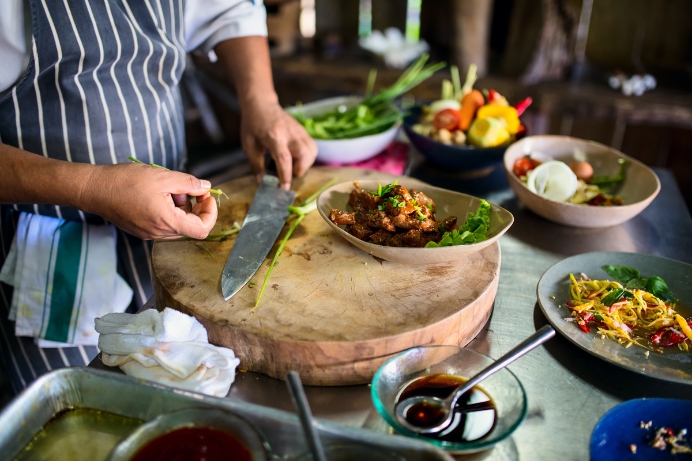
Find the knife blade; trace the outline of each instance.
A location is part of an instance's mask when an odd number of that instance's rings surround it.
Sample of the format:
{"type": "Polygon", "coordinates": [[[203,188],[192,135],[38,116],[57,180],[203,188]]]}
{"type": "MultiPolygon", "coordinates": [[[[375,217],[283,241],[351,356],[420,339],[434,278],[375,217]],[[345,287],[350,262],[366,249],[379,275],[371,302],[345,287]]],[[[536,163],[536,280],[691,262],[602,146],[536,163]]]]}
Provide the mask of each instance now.
{"type": "Polygon", "coordinates": [[[227,301],[241,289],[253,276],[261,266],[282,230],[289,215],[287,207],[292,204],[296,196],[295,192],[279,188],[279,181],[277,177],[269,175],[265,175],[257,191],[232,248],[223,270],[221,281],[223,297],[227,301]]]}

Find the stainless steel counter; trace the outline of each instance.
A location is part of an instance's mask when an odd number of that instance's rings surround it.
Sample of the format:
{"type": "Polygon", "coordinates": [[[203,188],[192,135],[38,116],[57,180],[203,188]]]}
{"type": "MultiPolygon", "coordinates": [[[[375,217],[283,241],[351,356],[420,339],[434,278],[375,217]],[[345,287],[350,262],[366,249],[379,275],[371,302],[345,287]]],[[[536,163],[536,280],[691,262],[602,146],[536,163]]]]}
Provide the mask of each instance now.
{"type": "MultiPolygon", "coordinates": [[[[501,167],[485,178],[475,179],[468,174],[453,174],[448,176],[413,160],[410,175],[436,185],[482,197],[511,211],[515,217],[514,226],[499,240],[502,251],[501,277],[491,319],[485,328],[468,347],[496,359],[547,322],[536,300],[536,286],[540,277],[551,265],[568,256],[593,251],[622,251],[656,255],[691,263],[691,217],[671,173],[665,169],[655,170],[661,181],[661,191],[651,205],[638,216],[622,225],[603,229],[573,228],[552,223],[539,217],[522,206],[507,185],[501,167]]],[[[691,387],[652,379],[617,367],[598,359],[579,349],[559,335],[514,363],[509,367],[523,383],[527,393],[529,408],[527,418],[513,436],[487,451],[458,458],[478,460],[588,460],[590,435],[596,423],[605,412],[622,401],[642,397],[667,397],[691,399],[691,387]]],[[[305,387],[314,417],[388,433],[390,428],[373,408],[369,386],[364,385],[345,387],[305,387]]],[[[284,382],[259,374],[249,372],[238,374],[228,397],[294,412],[294,408],[284,382]]]]}

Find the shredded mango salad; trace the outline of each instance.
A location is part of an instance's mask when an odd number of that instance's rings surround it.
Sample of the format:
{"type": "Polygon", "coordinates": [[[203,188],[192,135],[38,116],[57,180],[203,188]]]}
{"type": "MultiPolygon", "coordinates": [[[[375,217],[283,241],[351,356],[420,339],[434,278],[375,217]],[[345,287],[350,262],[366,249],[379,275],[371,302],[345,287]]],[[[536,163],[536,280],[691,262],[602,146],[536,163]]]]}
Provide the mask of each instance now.
{"type": "Polygon", "coordinates": [[[618,282],[609,280],[592,280],[583,275],[578,280],[570,273],[570,299],[566,302],[572,317],[565,320],[576,322],[585,333],[591,332],[591,325],[596,326],[598,335],[603,339],[609,338],[627,347],[634,345],[650,350],[662,353],[662,349],[676,346],[683,351],[689,351],[692,344],[692,318],[686,319],[675,310],[675,302],[665,302],[653,294],[642,289],[627,288],[618,282]]]}

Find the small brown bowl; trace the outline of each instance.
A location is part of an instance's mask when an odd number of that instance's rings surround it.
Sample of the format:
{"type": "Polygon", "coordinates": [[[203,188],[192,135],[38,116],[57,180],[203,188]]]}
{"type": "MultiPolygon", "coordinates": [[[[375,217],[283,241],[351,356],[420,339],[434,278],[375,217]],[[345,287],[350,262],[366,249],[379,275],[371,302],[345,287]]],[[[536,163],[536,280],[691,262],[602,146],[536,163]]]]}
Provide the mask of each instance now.
{"type": "MultiPolygon", "coordinates": [[[[456,261],[475,253],[492,244],[509,229],[514,220],[512,214],[498,205],[491,204],[491,221],[486,240],[470,245],[449,246],[436,248],[393,247],[378,245],[360,240],[334,224],[329,217],[330,209],[348,210],[349,195],[356,188],[354,180],[335,185],[327,189],[318,197],[317,208],[322,218],[332,229],[349,242],[364,251],[379,258],[403,264],[421,265],[456,261]]],[[[436,208],[435,217],[441,219],[454,215],[458,218],[458,225],[463,224],[469,212],[476,212],[480,204],[480,198],[461,193],[439,188],[418,182],[406,186],[407,189],[415,189],[423,192],[435,202],[436,208]]],[[[372,191],[377,189],[377,180],[368,181],[358,181],[359,188],[372,191]]],[[[393,183],[394,179],[380,180],[381,185],[393,183]]]]}
{"type": "Polygon", "coordinates": [[[509,184],[521,202],[528,208],[542,217],[554,222],[566,225],[585,228],[594,228],[607,227],[623,223],[637,215],[649,205],[660,191],[660,181],[654,172],[644,164],[612,148],[596,142],[563,136],[543,135],[527,137],[513,144],[506,150],[503,160],[509,184]],[[526,154],[542,162],[550,160],[560,160],[568,164],[574,160],[573,155],[575,149],[583,151],[596,174],[614,175],[619,169],[618,159],[622,158],[628,161],[625,179],[614,193],[621,198],[624,204],[620,206],[601,206],[581,205],[550,200],[531,191],[513,172],[513,163],[526,154]]]}

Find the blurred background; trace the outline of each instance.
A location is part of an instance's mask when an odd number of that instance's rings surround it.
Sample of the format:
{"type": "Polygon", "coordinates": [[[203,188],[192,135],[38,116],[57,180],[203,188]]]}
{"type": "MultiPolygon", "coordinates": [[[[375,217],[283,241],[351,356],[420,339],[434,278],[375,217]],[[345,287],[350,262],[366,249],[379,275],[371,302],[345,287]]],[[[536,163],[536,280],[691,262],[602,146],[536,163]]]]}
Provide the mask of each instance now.
{"type": "MultiPolygon", "coordinates": [[[[429,50],[431,62],[441,60],[457,66],[463,78],[470,64],[477,64],[478,74],[475,89],[495,89],[514,103],[530,95],[534,102],[521,118],[529,135],[546,134],[568,135],[604,143],[653,167],[667,168],[674,174],[689,211],[691,207],[691,0],[265,0],[274,78],[281,105],[288,106],[341,95],[363,95],[371,68],[378,69],[375,90],[388,86],[396,80],[412,54],[429,50]],[[381,54],[375,50],[382,38],[398,44],[399,53],[381,54]]],[[[250,173],[239,142],[240,116],[234,89],[229,86],[212,58],[192,53],[182,85],[183,99],[185,103],[190,172],[216,183],[250,173]]],[[[414,175],[419,171],[428,182],[436,178],[461,191],[478,191],[478,183],[506,183],[497,172],[480,180],[478,174],[447,171],[415,159],[415,150],[408,153],[403,173],[414,175]]],[[[448,66],[411,91],[409,97],[419,103],[440,99],[441,82],[450,77],[448,66]]]]}

